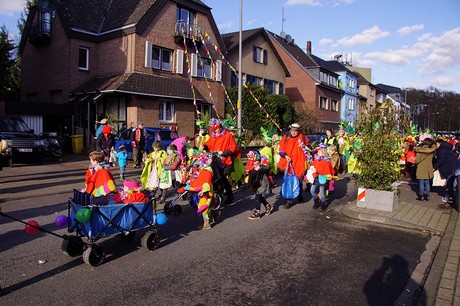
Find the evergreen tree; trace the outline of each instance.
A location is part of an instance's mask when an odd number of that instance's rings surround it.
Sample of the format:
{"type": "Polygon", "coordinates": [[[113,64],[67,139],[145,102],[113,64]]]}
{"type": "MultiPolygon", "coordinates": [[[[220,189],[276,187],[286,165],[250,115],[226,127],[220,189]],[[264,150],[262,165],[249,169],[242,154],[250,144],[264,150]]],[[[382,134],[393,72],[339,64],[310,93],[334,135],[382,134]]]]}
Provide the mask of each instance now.
{"type": "Polygon", "coordinates": [[[18,99],[20,89],[19,86],[19,73],[16,66],[16,60],[14,56],[16,48],[13,42],[9,37],[9,33],[5,25],[0,28],[0,100],[18,99]]]}

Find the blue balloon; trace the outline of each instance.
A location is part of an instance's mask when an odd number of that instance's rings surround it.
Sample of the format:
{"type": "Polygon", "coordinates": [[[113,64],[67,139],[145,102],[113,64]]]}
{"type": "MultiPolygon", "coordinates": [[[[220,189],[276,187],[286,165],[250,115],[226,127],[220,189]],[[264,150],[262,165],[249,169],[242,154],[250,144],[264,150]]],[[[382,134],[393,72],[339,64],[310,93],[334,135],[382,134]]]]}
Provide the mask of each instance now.
{"type": "Polygon", "coordinates": [[[160,225],[164,225],[167,221],[167,218],[165,214],[161,213],[157,213],[156,216],[156,223],[160,225]]]}
{"type": "Polygon", "coordinates": [[[67,225],[68,221],[68,217],[64,215],[60,215],[55,218],[55,223],[58,227],[62,227],[66,225],[67,225]]]}

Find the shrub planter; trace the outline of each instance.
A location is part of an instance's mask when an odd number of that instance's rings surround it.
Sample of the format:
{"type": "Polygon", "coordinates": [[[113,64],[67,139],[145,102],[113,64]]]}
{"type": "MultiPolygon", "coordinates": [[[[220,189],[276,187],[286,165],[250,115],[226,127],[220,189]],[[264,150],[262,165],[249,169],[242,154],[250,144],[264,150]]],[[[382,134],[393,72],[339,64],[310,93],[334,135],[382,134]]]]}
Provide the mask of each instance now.
{"type": "Polygon", "coordinates": [[[358,188],[358,195],[357,206],[361,208],[365,208],[383,211],[391,212],[398,206],[399,200],[397,190],[391,191],[386,191],[376,190],[372,189],[358,188]]]}

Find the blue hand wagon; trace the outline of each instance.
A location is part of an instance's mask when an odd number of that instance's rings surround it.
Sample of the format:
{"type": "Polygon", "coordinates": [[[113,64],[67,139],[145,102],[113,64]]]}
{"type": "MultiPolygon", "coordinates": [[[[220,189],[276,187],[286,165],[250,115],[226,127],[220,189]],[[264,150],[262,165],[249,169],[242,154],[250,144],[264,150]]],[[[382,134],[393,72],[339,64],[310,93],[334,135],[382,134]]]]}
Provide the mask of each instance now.
{"type": "Polygon", "coordinates": [[[97,266],[103,263],[105,259],[105,252],[102,246],[98,245],[94,242],[101,238],[113,235],[118,235],[125,240],[133,240],[136,230],[144,229],[148,229],[141,238],[141,245],[151,251],[158,247],[160,240],[156,226],[156,200],[153,198],[146,202],[124,204],[104,205],[98,205],[101,199],[92,196],[74,189],[74,196],[68,200],[68,232],[76,235],[65,235],[62,244],[62,251],[69,256],[74,257],[82,255],[84,262],[92,266],[97,266]]]}

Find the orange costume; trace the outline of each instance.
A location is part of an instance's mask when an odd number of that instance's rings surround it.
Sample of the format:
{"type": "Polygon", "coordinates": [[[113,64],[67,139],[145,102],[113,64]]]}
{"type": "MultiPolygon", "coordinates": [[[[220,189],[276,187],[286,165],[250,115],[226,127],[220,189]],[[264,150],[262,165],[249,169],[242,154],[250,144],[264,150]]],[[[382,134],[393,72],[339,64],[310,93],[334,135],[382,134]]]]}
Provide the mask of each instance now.
{"type": "Polygon", "coordinates": [[[221,151],[225,153],[222,156],[222,163],[224,167],[232,165],[232,155],[238,151],[238,148],[235,140],[232,134],[228,131],[224,131],[221,135],[215,135],[211,134],[211,137],[204,143],[208,148],[209,152],[221,151]]]}
{"type": "Polygon", "coordinates": [[[86,173],[85,183],[86,187],[85,191],[89,194],[91,194],[96,197],[105,196],[113,192],[117,191],[114,180],[110,171],[104,167],[99,165],[94,168],[90,167],[86,173]]]}
{"type": "Polygon", "coordinates": [[[305,172],[307,165],[307,161],[306,156],[301,147],[302,145],[309,146],[309,139],[300,132],[295,138],[290,135],[284,135],[280,142],[280,155],[281,157],[278,163],[278,168],[285,172],[287,165],[287,159],[282,155],[286,155],[291,158],[295,174],[299,178],[301,178],[305,172]]]}

